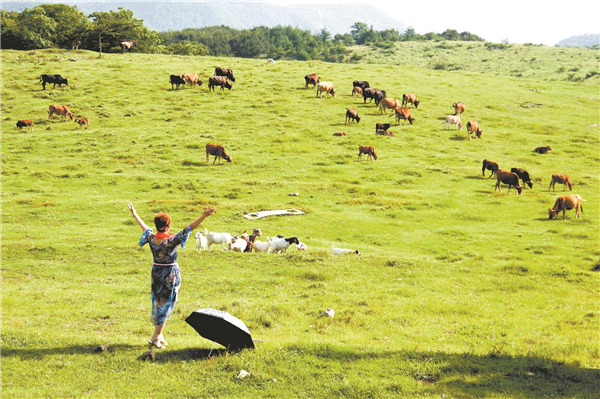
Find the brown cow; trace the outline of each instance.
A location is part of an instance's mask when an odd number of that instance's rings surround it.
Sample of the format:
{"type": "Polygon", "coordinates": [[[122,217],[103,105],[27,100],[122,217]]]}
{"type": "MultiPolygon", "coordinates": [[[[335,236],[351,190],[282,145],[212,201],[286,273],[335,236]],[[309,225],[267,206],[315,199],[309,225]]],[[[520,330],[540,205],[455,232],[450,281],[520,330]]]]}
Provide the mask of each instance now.
{"type": "Polygon", "coordinates": [[[482,134],[482,130],[479,128],[478,123],[476,120],[472,120],[467,122],[467,127],[468,137],[470,141],[471,139],[471,133],[475,133],[477,138],[480,139],[482,134]]]}
{"type": "Polygon", "coordinates": [[[233,75],[233,70],[231,69],[219,67],[215,68],[215,75],[218,76],[222,76],[227,77],[230,81],[234,82],[236,81],[234,76],[233,75]]]}
{"type": "Polygon", "coordinates": [[[306,84],[305,89],[308,89],[308,85],[311,84],[312,84],[314,89],[319,82],[320,84],[320,77],[315,74],[305,75],[305,82],[306,84]]]}
{"type": "Polygon", "coordinates": [[[419,101],[414,93],[406,93],[404,94],[403,95],[402,106],[403,108],[406,104],[407,107],[409,103],[413,105],[416,109],[417,108],[420,102],[419,101]]]}
{"type": "Polygon", "coordinates": [[[383,98],[379,103],[379,108],[380,112],[387,113],[385,109],[392,109],[399,108],[401,104],[399,100],[398,99],[390,98],[383,98]]]}
{"type": "Polygon", "coordinates": [[[391,137],[395,137],[395,133],[391,131],[387,130],[377,130],[376,133],[376,135],[381,135],[391,137]]]}
{"type": "Polygon", "coordinates": [[[53,123],[53,116],[54,114],[63,116],[60,118],[65,120],[68,115],[72,121],[74,118],[74,114],[72,113],[67,105],[50,105],[48,110],[49,118],[53,123]]]}
{"type": "Polygon", "coordinates": [[[563,220],[566,220],[566,210],[576,209],[576,218],[580,217],[580,210],[582,214],[583,212],[582,202],[583,200],[581,196],[573,194],[575,195],[569,195],[561,196],[557,198],[553,208],[548,210],[549,214],[549,219],[558,219],[558,214],[562,209],[563,215],[563,220]]]}
{"type": "Polygon", "coordinates": [[[375,161],[378,158],[375,152],[374,147],[370,146],[359,146],[359,149],[358,160],[362,161],[362,154],[366,154],[367,156],[367,160],[368,160],[372,157],[375,161]]]}
{"type": "Polygon", "coordinates": [[[351,109],[347,109],[345,121],[346,125],[350,120],[351,124],[353,121],[356,121],[356,123],[359,123],[361,118],[362,117],[358,116],[357,110],[353,108],[349,108],[351,109]]]}
{"type": "Polygon", "coordinates": [[[137,41],[124,41],[126,42],[121,42],[120,45],[122,49],[122,54],[124,54],[125,50],[128,50],[128,52],[131,52],[131,49],[136,46],[137,46],[137,41]]]}
{"type": "Polygon", "coordinates": [[[465,111],[465,107],[463,103],[461,102],[456,102],[452,104],[455,111],[455,115],[461,116],[460,115],[465,111]]]}
{"type": "MultiPolygon", "coordinates": [[[[404,126],[407,120],[408,120],[411,125],[412,125],[415,120],[416,119],[412,117],[408,108],[395,108],[396,123],[397,121],[398,125],[401,119],[404,120],[403,124],[404,126]]],[[[390,117],[394,115],[395,114],[391,114],[390,117]]]]}
{"type": "Polygon", "coordinates": [[[85,128],[89,129],[90,127],[90,119],[88,118],[79,118],[74,121],[79,124],[82,129],[84,125],[88,126],[85,128]]]}
{"type": "Polygon", "coordinates": [[[232,86],[231,84],[225,76],[213,76],[209,78],[208,87],[209,92],[210,90],[214,91],[214,87],[216,86],[220,86],[221,90],[224,90],[224,88],[231,90],[232,86]]]}
{"type": "Polygon", "coordinates": [[[332,136],[337,136],[339,137],[348,135],[345,133],[347,132],[337,132],[332,134],[334,135],[332,136]]]}
{"type": "Polygon", "coordinates": [[[184,73],[183,78],[185,82],[191,84],[192,87],[196,87],[196,85],[200,86],[204,83],[202,81],[196,73],[192,73],[190,74],[185,74],[184,73]]]}
{"type": "Polygon", "coordinates": [[[363,91],[362,87],[358,86],[354,86],[352,93],[352,97],[353,96],[356,94],[360,95],[361,96],[363,95],[363,91]]]}
{"type": "Polygon", "coordinates": [[[33,124],[32,120],[19,120],[16,124],[16,126],[21,132],[23,127],[27,127],[30,132],[33,132],[33,124]]]}
{"type": "Polygon", "coordinates": [[[495,187],[495,191],[499,190],[502,193],[500,185],[501,183],[508,184],[509,188],[508,189],[508,194],[510,194],[510,190],[511,186],[515,186],[515,189],[520,196],[523,188],[519,183],[520,181],[518,174],[504,170],[498,170],[496,173],[497,178],[497,182],[495,187]]]}
{"type": "Polygon", "coordinates": [[[482,175],[485,176],[485,171],[486,169],[491,171],[489,178],[496,174],[499,169],[499,165],[496,162],[485,159],[483,160],[482,169],[482,175]]]}
{"type": "Polygon", "coordinates": [[[551,188],[554,192],[555,190],[555,183],[564,184],[563,192],[567,187],[567,185],[572,192],[572,190],[573,185],[568,175],[554,174],[553,173],[551,180],[551,182],[549,188],[549,192],[551,188]]]}
{"type": "Polygon", "coordinates": [[[72,44],[72,50],[78,50],[80,45],[81,45],[81,41],[73,41],[72,44]]]}
{"type": "Polygon", "coordinates": [[[219,165],[221,162],[221,158],[222,158],[231,163],[232,162],[232,158],[226,153],[224,148],[223,146],[212,143],[208,143],[206,146],[206,154],[207,164],[209,161],[209,156],[212,155],[215,157],[213,163],[214,164],[218,157],[219,161],[219,165]]]}
{"type": "Polygon", "coordinates": [[[551,146],[546,146],[544,147],[538,147],[534,149],[534,152],[541,154],[547,154],[548,152],[553,150],[551,146]]]}

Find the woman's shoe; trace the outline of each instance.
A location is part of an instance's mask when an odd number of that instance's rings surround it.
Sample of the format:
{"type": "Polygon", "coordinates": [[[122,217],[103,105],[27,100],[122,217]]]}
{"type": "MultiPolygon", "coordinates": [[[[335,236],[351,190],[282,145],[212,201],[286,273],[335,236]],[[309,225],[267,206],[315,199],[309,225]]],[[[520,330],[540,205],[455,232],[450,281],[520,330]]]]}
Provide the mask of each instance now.
{"type": "Polygon", "coordinates": [[[160,341],[158,340],[153,340],[155,341],[149,340],[148,343],[150,349],[152,349],[152,347],[154,347],[158,349],[162,349],[163,347],[160,341]]]}

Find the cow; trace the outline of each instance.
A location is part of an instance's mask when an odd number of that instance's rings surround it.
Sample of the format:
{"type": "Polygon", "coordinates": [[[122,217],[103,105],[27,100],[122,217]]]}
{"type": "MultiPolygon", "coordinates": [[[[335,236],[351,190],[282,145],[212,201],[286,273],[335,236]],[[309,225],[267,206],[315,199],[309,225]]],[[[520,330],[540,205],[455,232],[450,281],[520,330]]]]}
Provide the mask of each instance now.
{"type": "Polygon", "coordinates": [[[192,88],[197,86],[196,85],[200,86],[204,83],[200,79],[196,73],[192,73],[188,74],[184,74],[183,77],[185,83],[189,83],[192,87],[192,88]]]}
{"type": "Polygon", "coordinates": [[[364,95],[363,94],[363,89],[361,87],[357,86],[356,85],[353,89],[352,94],[353,97],[356,94],[360,96],[364,95]]]}
{"type": "Polygon", "coordinates": [[[346,124],[350,121],[351,124],[354,121],[356,121],[356,123],[359,123],[361,118],[358,115],[358,113],[356,109],[352,108],[348,109],[347,108],[345,122],[346,124]]]}
{"type": "Polygon", "coordinates": [[[75,122],[79,124],[81,129],[82,129],[85,124],[87,130],[88,129],[90,128],[90,119],[88,118],[78,118],[74,120],[76,121],[75,122]]]}
{"type": "Polygon", "coordinates": [[[528,172],[522,169],[518,168],[511,168],[511,172],[516,173],[523,182],[523,185],[527,184],[531,189],[533,185],[533,182],[530,177],[528,172]]]}
{"type": "Polygon", "coordinates": [[[480,139],[482,134],[482,130],[479,128],[478,123],[476,120],[472,120],[467,122],[467,127],[468,137],[470,141],[471,139],[471,133],[475,133],[477,138],[480,139]]]}
{"type": "Polygon", "coordinates": [[[373,98],[375,101],[375,105],[379,105],[382,100],[387,97],[386,91],[384,90],[378,90],[373,94],[373,98]]]}
{"type": "Polygon", "coordinates": [[[371,157],[372,158],[377,161],[377,155],[375,152],[374,147],[370,146],[359,146],[359,149],[358,160],[362,161],[362,155],[365,154],[367,155],[367,159],[368,161],[371,157]]]}
{"type": "Polygon", "coordinates": [[[391,131],[385,130],[377,130],[376,133],[376,135],[381,135],[391,137],[395,137],[395,133],[391,131]]]}
{"type": "Polygon", "coordinates": [[[226,68],[219,67],[215,68],[215,76],[222,76],[233,82],[237,81],[236,80],[233,74],[233,70],[226,68]]]}
{"type": "Polygon", "coordinates": [[[365,89],[370,87],[369,83],[366,81],[362,81],[356,80],[354,81],[353,82],[353,92],[354,94],[354,89],[358,87],[362,90],[361,91],[365,89]]]}
{"type": "Polygon", "coordinates": [[[340,136],[345,136],[347,135],[346,132],[337,132],[332,134],[334,135],[332,136],[342,137],[340,136]]]}
{"type": "Polygon", "coordinates": [[[499,170],[496,172],[497,182],[495,187],[495,191],[500,190],[498,191],[502,192],[500,187],[501,183],[508,184],[509,188],[508,189],[508,194],[510,194],[510,189],[513,185],[520,196],[523,188],[519,183],[519,176],[515,173],[504,170],[499,170]]]}
{"type": "Polygon", "coordinates": [[[364,89],[363,90],[363,95],[364,103],[366,103],[366,98],[370,99],[370,103],[373,100],[375,92],[379,90],[376,88],[366,88],[364,89]]]}
{"type": "Polygon", "coordinates": [[[455,115],[459,116],[465,111],[465,107],[463,103],[461,102],[456,102],[452,104],[455,111],[455,115]]]}
{"type": "Polygon", "coordinates": [[[376,123],[376,132],[379,131],[387,131],[391,126],[391,124],[389,123],[376,123]]]}
{"type": "Polygon", "coordinates": [[[551,188],[554,192],[555,190],[555,183],[564,184],[563,192],[565,189],[566,191],[567,185],[572,192],[573,185],[568,175],[554,174],[553,173],[551,180],[551,182],[549,188],[549,192],[551,188]]]}
{"type": "Polygon", "coordinates": [[[128,52],[131,52],[131,49],[136,46],[137,46],[137,41],[124,41],[126,42],[121,42],[120,45],[122,50],[122,54],[124,54],[125,50],[128,50],[128,52]]]}
{"type": "Polygon", "coordinates": [[[563,220],[566,220],[566,211],[576,208],[576,218],[579,218],[580,212],[583,213],[582,201],[583,201],[582,197],[578,195],[575,194],[571,195],[566,195],[558,197],[555,202],[553,209],[548,208],[549,216],[550,220],[558,218],[558,214],[562,209],[563,215],[563,220]]]}
{"type": "Polygon", "coordinates": [[[68,80],[60,75],[56,74],[44,74],[40,76],[40,82],[41,80],[43,86],[43,90],[45,90],[46,83],[53,83],[53,89],[58,84],[61,88],[63,83],[64,84],[68,86],[68,80]]]}
{"type": "Polygon", "coordinates": [[[331,94],[335,99],[336,97],[336,92],[332,82],[321,82],[317,84],[317,87],[316,96],[322,98],[322,93],[324,92],[327,94],[331,94]]]}
{"type": "Polygon", "coordinates": [[[33,124],[32,120],[19,120],[20,121],[17,121],[16,126],[19,130],[21,132],[23,127],[27,127],[30,132],[33,132],[33,124]]]}
{"type": "Polygon", "coordinates": [[[185,89],[185,84],[184,75],[180,76],[176,75],[170,75],[169,81],[171,84],[173,90],[174,88],[179,89],[181,85],[182,86],[184,86],[181,88],[185,89]]]}
{"type": "Polygon", "coordinates": [[[456,124],[456,130],[461,130],[463,126],[463,125],[459,116],[456,116],[448,115],[445,120],[444,125],[444,129],[449,128],[450,128],[452,124],[456,124]]]}
{"type": "Polygon", "coordinates": [[[547,154],[548,152],[553,150],[551,146],[546,146],[544,147],[538,147],[534,149],[534,152],[541,154],[547,154]]]}
{"type": "Polygon", "coordinates": [[[392,109],[399,108],[400,106],[400,102],[398,99],[388,98],[383,98],[379,103],[379,107],[380,113],[387,113],[385,109],[392,109]]]}
{"type": "Polygon", "coordinates": [[[417,108],[420,102],[419,101],[414,93],[405,93],[404,95],[403,93],[402,103],[402,107],[408,106],[409,103],[413,105],[416,109],[417,108]]]}
{"type": "Polygon", "coordinates": [[[74,114],[72,113],[67,105],[50,105],[49,108],[48,112],[49,116],[49,118],[53,123],[53,116],[54,114],[63,116],[60,118],[65,120],[68,115],[72,121],[74,118],[74,114]]]}
{"type": "Polygon", "coordinates": [[[72,50],[78,50],[80,45],[81,45],[81,41],[73,41],[72,44],[72,50]]]}
{"type": "Polygon", "coordinates": [[[232,163],[232,158],[226,153],[224,148],[223,146],[212,143],[208,143],[205,148],[206,148],[206,154],[207,164],[209,161],[209,156],[212,155],[215,157],[213,163],[214,164],[218,157],[219,161],[219,165],[221,162],[221,158],[225,159],[227,162],[232,163]]]}
{"type": "Polygon", "coordinates": [[[394,114],[390,114],[390,117],[394,115],[396,116],[396,122],[399,124],[400,119],[404,120],[403,124],[404,126],[407,120],[408,120],[411,125],[412,125],[415,120],[416,119],[412,117],[408,108],[401,108],[397,107],[399,108],[395,108],[395,112],[394,114]]]}
{"type": "Polygon", "coordinates": [[[320,84],[320,77],[315,74],[305,75],[305,80],[306,86],[305,84],[305,89],[308,89],[308,85],[311,84],[312,84],[314,89],[319,82],[320,84]]]}
{"type": "Polygon", "coordinates": [[[491,172],[490,176],[487,178],[489,178],[496,174],[499,169],[499,165],[495,162],[490,160],[485,159],[483,160],[482,169],[482,174],[485,178],[485,172],[486,170],[490,170],[491,172]]]}
{"type": "Polygon", "coordinates": [[[215,91],[214,87],[216,86],[220,86],[221,90],[225,90],[223,89],[226,88],[230,90],[232,89],[232,85],[225,76],[213,76],[209,78],[208,86],[208,90],[211,91],[215,91]]]}

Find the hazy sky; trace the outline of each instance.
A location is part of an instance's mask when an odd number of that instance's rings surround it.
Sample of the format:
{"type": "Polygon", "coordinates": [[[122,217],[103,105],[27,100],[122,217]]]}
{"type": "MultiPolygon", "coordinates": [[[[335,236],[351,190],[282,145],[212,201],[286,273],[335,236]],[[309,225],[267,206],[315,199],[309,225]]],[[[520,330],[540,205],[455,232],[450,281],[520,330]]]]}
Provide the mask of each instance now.
{"type": "Polygon", "coordinates": [[[575,0],[568,3],[536,0],[505,0],[501,1],[467,0],[454,1],[450,0],[325,0],[268,0],[271,4],[287,5],[291,4],[358,3],[366,3],[378,8],[405,25],[413,27],[417,33],[423,34],[431,31],[439,33],[447,29],[454,29],[459,32],[468,31],[478,35],[491,42],[500,42],[505,39],[512,43],[526,43],[543,44],[553,46],[559,41],[568,37],[590,33],[600,33],[600,25],[598,17],[600,13],[600,0],[575,0]]]}

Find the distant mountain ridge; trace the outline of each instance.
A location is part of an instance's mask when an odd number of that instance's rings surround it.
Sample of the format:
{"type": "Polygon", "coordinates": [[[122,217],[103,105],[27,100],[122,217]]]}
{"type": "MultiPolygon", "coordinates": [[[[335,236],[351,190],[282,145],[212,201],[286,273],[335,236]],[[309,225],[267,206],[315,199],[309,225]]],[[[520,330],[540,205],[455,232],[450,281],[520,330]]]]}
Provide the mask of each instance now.
{"type": "Polygon", "coordinates": [[[572,36],[568,38],[562,40],[555,45],[563,47],[584,47],[596,45],[600,45],[600,34],[587,34],[583,35],[577,36],[572,36]]]}
{"type": "Polygon", "coordinates": [[[48,3],[59,3],[77,7],[82,13],[89,14],[96,11],[104,11],[117,10],[118,6],[133,11],[135,18],[142,19],[146,27],[156,31],[181,30],[187,28],[200,28],[208,26],[223,25],[238,29],[247,29],[257,26],[273,27],[279,25],[288,25],[315,32],[325,28],[333,34],[349,33],[354,22],[363,22],[377,30],[395,29],[402,33],[407,28],[404,24],[391,18],[378,9],[365,3],[339,4],[315,4],[284,6],[263,2],[242,1],[236,2],[223,1],[197,2],[168,1],[156,2],[127,1],[123,2],[109,1],[104,2],[68,1],[40,1],[24,2],[3,1],[0,6],[3,10],[20,12],[25,9],[48,3]]]}

